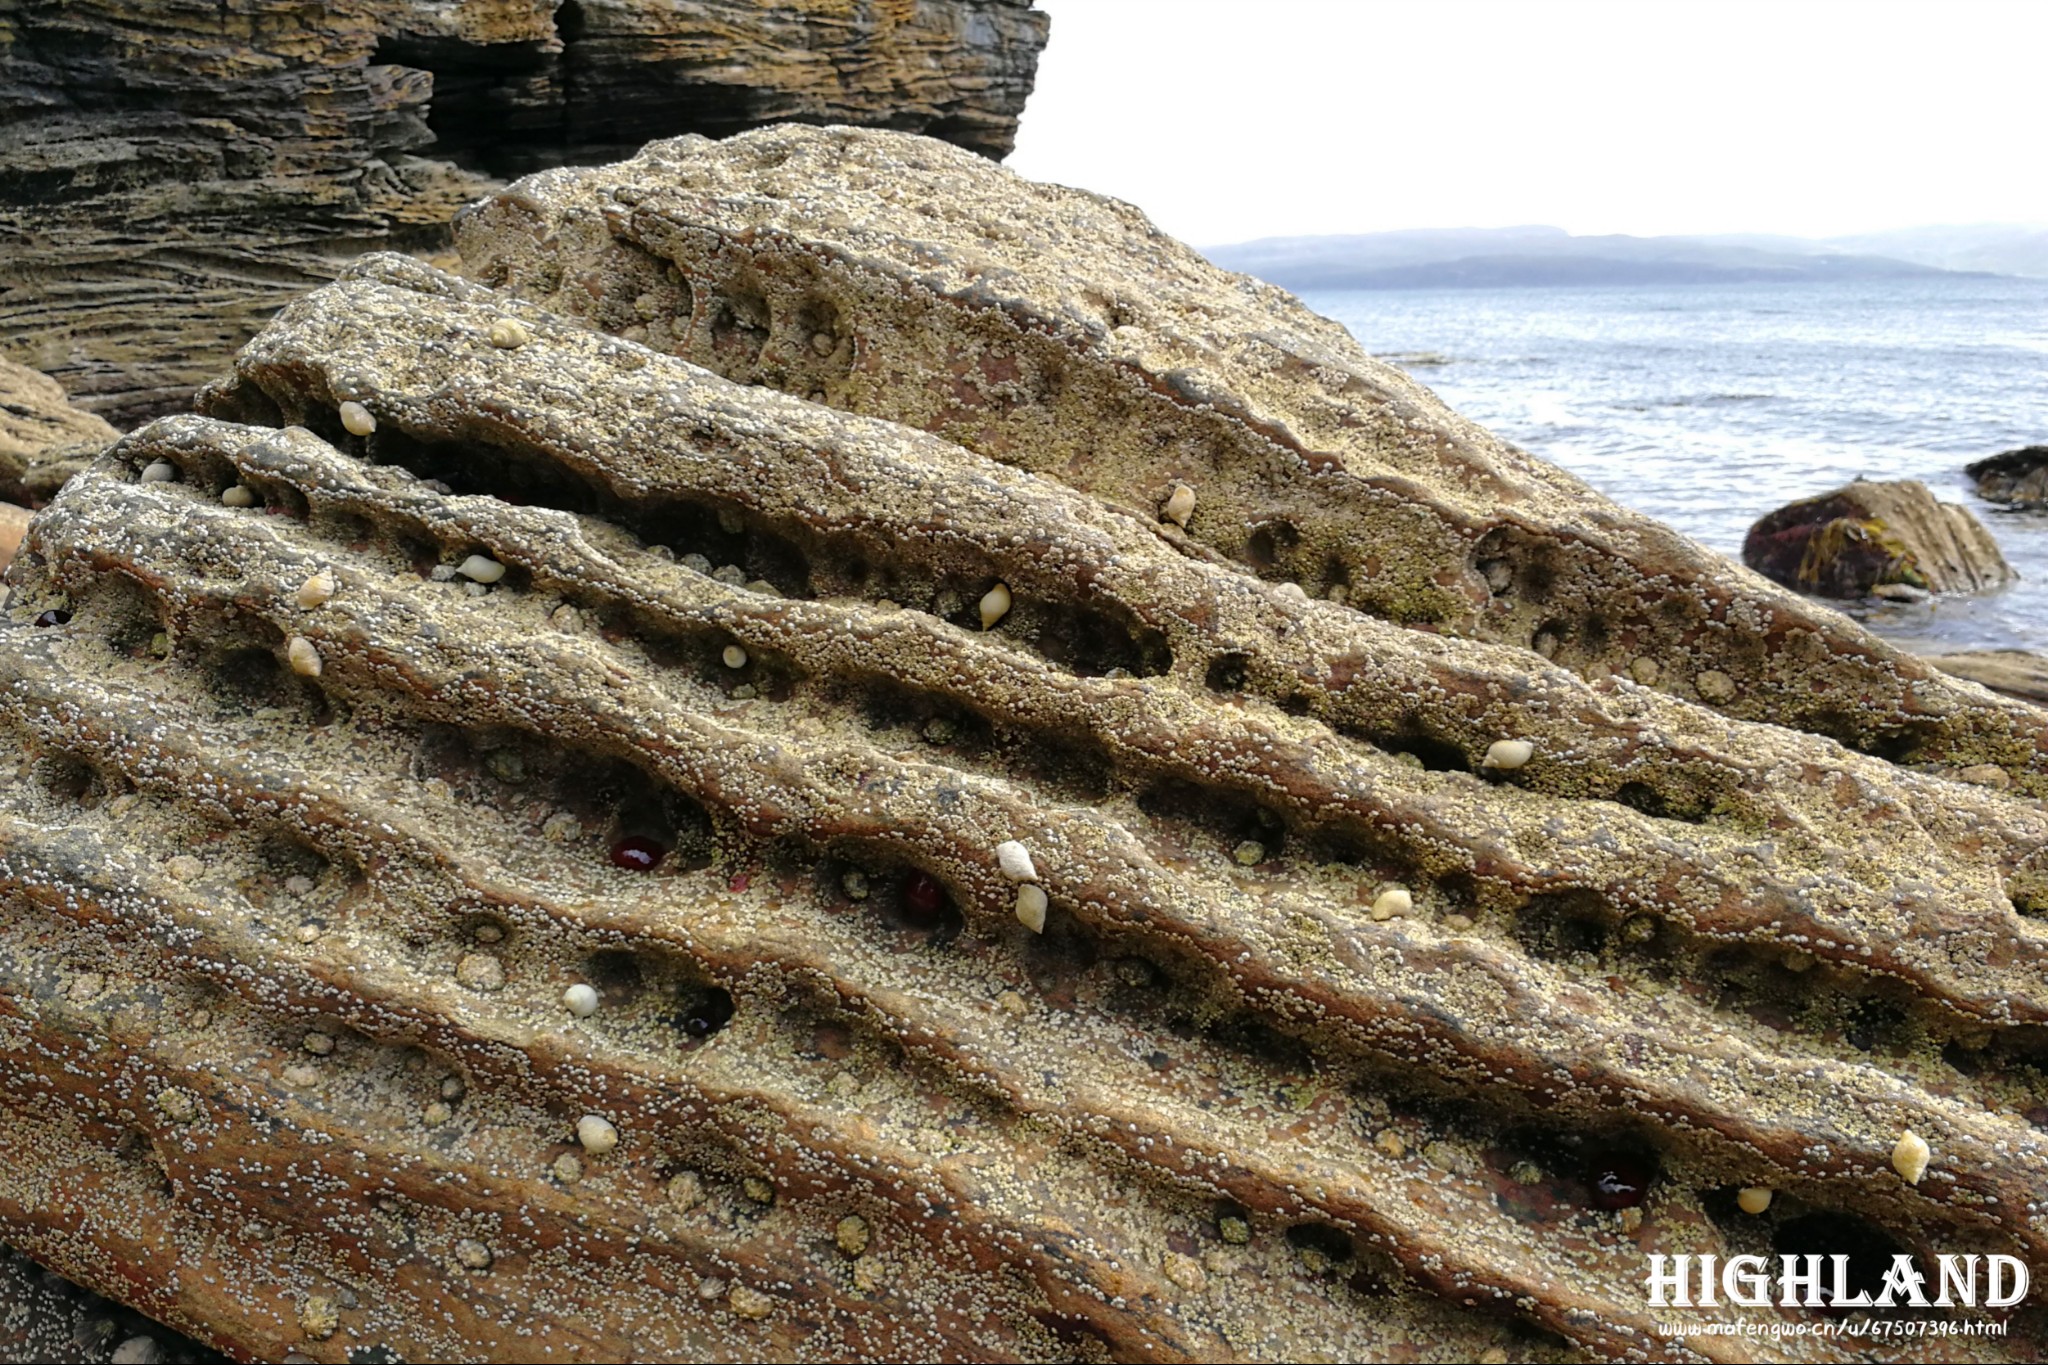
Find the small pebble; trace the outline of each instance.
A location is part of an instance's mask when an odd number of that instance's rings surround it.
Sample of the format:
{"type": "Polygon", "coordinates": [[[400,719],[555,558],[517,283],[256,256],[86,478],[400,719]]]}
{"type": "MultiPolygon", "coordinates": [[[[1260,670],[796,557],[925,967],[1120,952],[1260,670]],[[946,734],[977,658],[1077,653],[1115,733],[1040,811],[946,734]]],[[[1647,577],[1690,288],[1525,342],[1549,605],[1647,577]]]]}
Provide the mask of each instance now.
{"type": "Polygon", "coordinates": [[[1911,1130],[1906,1130],[1899,1138],[1891,1155],[1891,1163],[1896,1172],[1910,1184],[1918,1184],[1928,1168],[1932,1154],[1928,1143],[1911,1130]]]}
{"type": "Polygon", "coordinates": [[[1309,600],[1306,592],[1298,582],[1283,582],[1276,588],[1276,595],[1291,602],[1305,603],[1309,600]]]}
{"type": "Polygon", "coordinates": [[[238,484],[225,489],[220,496],[221,503],[225,506],[233,508],[247,508],[255,505],[256,499],[255,492],[246,486],[238,484]]]}
{"type": "Polygon", "coordinates": [[[585,983],[571,984],[564,992],[562,999],[565,1006],[571,1014],[579,1018],[587,1018],[596,1013],[600,1003],[598,992],[591,986],[585,983]]]}
{"type": "Polygon", "coordinates": [[[586,1115],[578,1120],[576,1127],[577,1141],[586,1152],[594,1156],[607,1154],[617,1146],[619,1139],[618,1131],[608,1120],[596,1115],[586,1115]]]}
{"type": "Polygon", "coordinates": [[[712,574],[713,580],[733,586],[743,586],[746,581],[744,571],[735,565],[729,564],[718,567],[712,574]]]}
{"type": "Polygon", "coordinates": [[[472,554],[455,567],[458,574],[479,584],[492,584],[502,580],[507,570],[502,563],[481,554],[472,554]]]}
{"type": "Polygon", "coordinates": [[[1451,913],[1443,917],[1443,926],[1456,934],[1470,931],[1474,926],[1474,921],[1470,916],[1460,913],[1451,913]]]}
{"type": "Polygon", "coordinates": [[[981,597],[979,604],[979,614],[984,630],[992,629],[1010,610],[1013,604],[1011,592],[1005,584],[999,582],[981,597]]]}
{"type": "Polygon", "coordinates": [[[295,593],[295,600],[300,607],[310,610],[323,605],[334,596],[338,586],[335,576],[331,570],[323,569],[305,580],[295,593]]]}
{"type": "Polygon", "coordinates": [[[781,597],[780,590],[767,580],[761,579],[749,580],[744,586],[747,591],[772,597],[781,597]]]}
{"type": "Polygon", "coordinates": [[[1236,862],[1247,867],[1256,865],[1263,861],[1266,856],[1265,846],[1258,841],[1246,840],[1237,845],[1233,852],[1233,856],[1236,862]]]}
{"type": "Polygon", "coordinates": [[[1481,769],[1515,770],[1525,766],[1534,755],[1535,747],[1530,741],[1519,739],[1497,740],[1490,745],[1482,761],[1481,769]]]}
{"type": "Polygon", "coordinates": [[[713,567],[709,559],[702,554],[693,553],[682,556],[679,562],[685,567],[705,576],[711,575],[713,567]]]}
{"type": "Polygon", "coordinates": [[[1773,1200],[1773,1191],[1767,1187],[1745,1187],[1738,1191],[1737,1200],[1738,1207],[1744,1212],[1751,1215],[1760,1215],[1767,1211],[1773,1200]]]}
{"type": "Polygon", "coordinates": [[[117,1345],[110,1356],[111,1365],[157,1365],[165,1359],[161,1345],[151,1337],[140,1335],[128,1338],[117,1345]]]}
{"type": "Polygon", "coordinates": [[[305,1051],[316,1056],[326,1056],[332,1054],[336,1047],[335,1039],[329,1034],[319,1031],[310,1031],[302,1038],[302,1045],[305,1051]]]}
{"type": "Polygon", "coordinates": [[[870,1245],[871,1235],[869,1226],[863,1218],[857,1215],[849,1215],[838,1222],[835,1228],[835,1239],[838,1250],[850,1257],[860,1257],[870,1245]]]}
{"type": "Polygon", "coordinates": [[[849,899],[856,901],[865,900],[869,894],[869,885],[865,874],[858,870],[850,870],[841,877],[842,889],[849,899]]]}
{"type": "Polygon", "coordinates": [[[339,407],[339,417],[345,429],[349,434],[359,437],[366,437],[376,430],[376,420],[366,407],[359,402],[351,401],[342,402],[339,407]]]}
{"type": "Polygon", "coordinates": [[[437,1127],[450,1121],[453,1116],[453,1110],[449,1104],[439,1099],[429,1103],[422,1112],[422,1122],[429,1127],[437,1127]]]}
{"type": "Polygon", "coordinates": [[[488,336],[491,346],[503,349],[517,349],[531,340],[531,334],[520,321],[510,318],[500,318],[493,322],[488,336]]]}
{"type": "Polygon", "coordinates": [[[496,956],[488,953],[473,952],[461,956],[456,969],[456,978],[464,987],[481,992],[494,992],[503,988],[506,979],[502,964],[496,956]]]}
{"type": "Polygon", "coordinates": [[[1049,905],[1048,897],[1042,888],[1031,882],[1018,887],[1015,905],[1015,915],[1019,922],[1034,933],[1043,934],[1049,905]]]}
{"type": "Polygon", "coordinates": [[[773,1204],[775,1197],[774,1185],[764,1178],[756,1176],[744,1177],[742,1184],[742,1191],[748,1199],[757,1204],[773,1204]]]}
{"type": "Polygon", "coordinates": [[[1370,910],[1370,916],[1374,921],[1383,922],[1398,916],[1406,916],[1413,911],[1412,894],[1406,887],[1395,886],[1382,891],[1375,897],[1370,910]]]}
{"type": "Polygon", "coordinates": [[[552,1173],[557,1181],[566,1185],[579,1182],[584,1173],[582,1162],[573,1153],[562,1153],[552,1164],[552,1173]]]}
{"type": "Polygon", "coordinates": [[[722,652],[721,658],[726,667],[736,670],[746,667],[749,661],[749,656],[744,648],[736,644],[731,644],[726,646],[722,652]]]}
{"type": "Polygon", "coordinates": [[[1184,483],[1176,483],[1161,508],[1162,518],[1173,522],[1185,529],[1195,507],[1196,500],[1195,489],[1184,483]]]}
{"type": "Polygon", "coordinates": [[[439,1088],[439,1092],[442,1098],[451,1103],[458,1102],[466,1096],[466,1084],[460,1075],[450,1074],[442,1079],[439,1088]]]}
{"type": "Polygon", "coordinates": [[[494,1259],[492,1252],[481,1242],[471,1239],[462,1239],[456,1242],[454,1249],[457,1261],[464,1267],[474,1270],[482,1270],[490,1267],[494,1259]]]}
{"type": "Polygon", "coordinates": [[[180,471],[176,465],[166,460],[155,460],[148,465],[140,472],[140,482],[147,483],[174,482],[180,479],[180,471]]]}
{"type": "Polygon", "coordinates": [[[1031,855],[1025,845],[1015,840],[1009,840],[998,844],[995,849],[1002,875],[1014,882],[1037,881],[1037,875],[1031,855]]]}
{"type": "Polygon", "coordinates": [[[487,944],[495,943],[501,941],[504,935],[503,929],[497,924],[487,921],[477,925],[472,932],[473,939],[477,942],[487,944]]]}
{"type": "Polygon", "coordinates": [[[820,331],[812,335],[811,344],[814,352],[821,356],[829,356],[837,345],[834,339],[829,333],[820,331]]]}
{"type": "Polygon", "coordinates": [[[300,636],[293,636],[288,640],[286,652],[288,663],[294,672],[304,677],[319,677],[323,668],[322,658],[316,646],[309,640],[300,636]]]}

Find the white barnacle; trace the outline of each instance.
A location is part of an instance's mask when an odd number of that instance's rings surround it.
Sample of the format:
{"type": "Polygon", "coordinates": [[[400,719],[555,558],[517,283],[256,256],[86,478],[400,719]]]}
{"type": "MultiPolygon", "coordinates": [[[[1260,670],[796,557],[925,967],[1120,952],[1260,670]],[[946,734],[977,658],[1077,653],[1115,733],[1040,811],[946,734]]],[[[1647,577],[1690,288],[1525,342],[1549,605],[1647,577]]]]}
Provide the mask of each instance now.
{"type": "Polygon", "coordinates": [[[1392,886],[1380,892],[1375,898],[1370,909],[1370,915],[1373,920],[1383,922],[1393,918],[1410,914],[1413,908],[1412,894],[1406,887],[1392,886]]]}
{"type": "Polygon", "coordinates": [[[339,586],[332,570],[322,569],[305,580],[296,591],[295,599],[299,607],[310,610],[323,605],[333,597],[339,586]]]}
{"type": "Polygon", "coordinates": [[[494,321],[489,331],[489,342],[495,347],[503,349],[516,349],[531,340],[531,334],[520,321],[510,318],[501,318],[494,321]]]}
{"type": "Polygon", "coordinates": [[[1760,1216],[1769,1209],[1773,1198],[1773,1191],[1769,1187],[1753,1186],[1740,1189],[1737,1196],[1738,1207],[1744,1212],[1753,1216],[1760,1216]]]}
{"type": "Polygon", "coordinates": [[[291,636],[287,644],[287,661],[295,673],[308,677],[317,677],[321,675],[323,664],[321,656],[316,646],[309,640],[301,636],[291,636]]]}
{"type": "Polygon", "coordinates": [[[1897,1173],[1909,1183],[1917,1185],[1928,1168],[1932,1155],[1930,1146],[1925,1140],[1909,1129],[1902,1133],[1891,1154],[1891,1162],[1897,1173]]]}
{"type": "Polygon", "coordinates": [[[596,1115],[585,1115],[578,1120],[576,1127],[577,1141],[584,1151],[594,1156],[608,1153],[618,1145],[619,1135],[614,1125],[604,1118],[596,1115]]]}
{"type": "Polygon", "coordinates": [[[492,584],[501,580],[507,571],[505,565],[482,554],[472,554],[457,566],[456,571],[459,575],[479,584],[492,584]]]}
{"type": "Polygon", "coordinates": [[[1185,529],[1194,509],[1196,500],[1195,490],[1187,483],[1176,483],[1162,506],[1161,513],[1163,519],[1170,520],[1185,529]]]}
{"type": "Polygon", "coordinates": [[[746,667],[749,661],[749,656],[744,648],[736,644],[729,644],[722,651],[721,658],[726,667],[736,670],[746,667]]]}
{"type": "Polygon", "coordinates": [[[573,1015],[579,1018],[588,1018],[599,1009],[599,996],[596,990],[586,983],[577,983],[569,986],[563,993],[562,1000],[565,1007],[573,1015]]]}
{"type": "Polygon", "coordinates": [[[339,416],[343,426],[349,434],[359,437],[366,437],[376,430],[376,419],[362,403],[352,400],[342,402],[339,406],[339,416]]]}
{"type": "Polygon", "coordinates": [[[1504,739],[1493,742],[1489,747],[1481,763],[1482,769],[1514,770],[1525,766],[1535,754],[1535,748],[1532,742],[1524,739],[1504,739]]]}
{"type": "Polygon", "coordinates": [[[1015,914],[1019,922],[1032,932],[1042,934],[1044,930],[1049,904],[1048,898],[1043,889],[1034,883],[1026,883],[1018,887],[1015,905],[1015,914]]]}
{"type": "Polygon", "coordinates": [[[256,499],[255,492],[245,485],[237,484],[229,487],[221,492],[220,499],[222,505],[233,508],[247,508],[255,505],[256,499]]]}
{"type": "Polygon", "coordinates": [[[1019,841],[1009,840],[998,844],[995,851],[1002,874],[1013,882],[1029,882],[1038,880],[1035,866],[1028,849],[1019,841]]]}
{"type": "Polygon", "coordinates": [[[1011,609],[1013,602],[1011,593],[1006,584],[999,582],[979,600],[979,614],[984,630],[992,629],[1011,609]]]}
{"type": "Polygon", "coordinates": [[[152,462],[143,468],[140,474],[140,481],[144,483],[173,482],[178,481],[180,474],[178,467],[168,460],[159,459],[152,462]]]}

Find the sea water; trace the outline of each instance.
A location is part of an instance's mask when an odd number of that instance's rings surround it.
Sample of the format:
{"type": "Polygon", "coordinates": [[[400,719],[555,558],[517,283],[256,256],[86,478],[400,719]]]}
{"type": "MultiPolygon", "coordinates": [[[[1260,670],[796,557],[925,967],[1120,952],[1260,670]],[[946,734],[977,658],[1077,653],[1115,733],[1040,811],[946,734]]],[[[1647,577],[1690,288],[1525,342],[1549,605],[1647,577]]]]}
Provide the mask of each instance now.
{"type": "Polygon", "coordinates": [[[1855,479],[1916,479],[1978,513],[2021,578],[2010,588],[1980,597],[1945,596],[1924,604],[1837,604],[1916,651],[2048,647],[2048,512],[2012,512],[1975,498],[1961,469],[1974,459],[2023,445],[2048,443],[2048,280],[1940,276],[1902,281],[1653,287],[1311,292],[1307,305],[1345,324],[1368,351],[1391,358],[1462,414],[1577,475],[1610,497],[1737,559],[1747,527],[1769,510],[1855,479]]]}

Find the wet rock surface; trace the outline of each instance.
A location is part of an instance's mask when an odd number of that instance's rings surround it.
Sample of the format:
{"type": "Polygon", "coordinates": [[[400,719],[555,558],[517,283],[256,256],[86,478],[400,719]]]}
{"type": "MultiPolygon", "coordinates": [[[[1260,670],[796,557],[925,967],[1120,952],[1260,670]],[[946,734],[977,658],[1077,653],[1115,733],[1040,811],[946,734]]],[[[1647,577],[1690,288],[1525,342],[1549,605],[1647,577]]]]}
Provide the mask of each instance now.
{"type": "Polygon", "coordinates": [[[1990,501],[2025,507],[2048,507],[2048,446],[2036,445],[2005,452],[1965,466],[1965,473],[1974,481],[1978,495],[1990,501]]]}
{"type": "Polygon", "coordinates": [[[1792,503],[1761,518],[1748,532],[1742,553],[1746,564],[1774,579],[1807,592],[1838,598],[1895,595],[1900,588],[1915,594],[1982,592],[2002,586],[2015,577],[1990,533],[1967,507],[1940,501],[1919,481],[1857,481],[1830,493],[1792,503]]]}
{"type": "Polygon", "coordinates": [[[282,303],[369,247],[443,251],[449,214],[502,177],[545,165],[618,156],[650,137],[690,131],[720,134],[782,119],[879,125],[935,134],[994,157],[1007,154],[1048,27],[1024,0],[842,0],[793,6],[750,0],[476,0],[439,5],[323,0],[301,5],[28,1],[0,9],[0,340],[10,358],[54,374],[82,405],[123,425],[177,408],[282,303]]]}
{"type": "Polygon", "coordinates": [[[1139,519],[1186,529],[1172,541],[1193,558],[1240,565],[1274,585],[1422,630],[1525,647],[1588,680],[1620,678],[1739,717],[1822,734],[1860,751],[1937,766],[2007,764],[2021,789],[2048,794],[2040,716],[1982,699],[1836,613],[1736,566],[1451,413],[1425,389],[1283,292],[1212,266],[1124,204],[1022,178],[944,146],[860,130],[777,128],[716,142],[676,138],[615,166],[539,173],[492,197],[457,221],[465,272],[597,328],[683,357],[732,379],[924,429],[1006,464],[1064,482],[1139,519]]]}
{"type": "MultiPolygon", "coordinates": [[[[1104,439],[1086,476],[730,379],[510,295],[386,255],[290,306],[189,415],[151,423],[77,475],[33,525],[0,634],[0,715],[16,766],[0,815],[0,1231],[54,1267],[243,1357],[588,1358],[1749,1358],[1751,1338],[1662,1340],[1641,1288],[1648,1251],[1770,1252],[1775,1238],[2008,1252],[2048,1271],[2032,1205],[2047,1171],[2048,813],[2015,794],[2040,771],[2019,706],[1876,655],[1864,675],[1979,717],[2005,787],[1909,767],[1497,641],[1412,629],[1240,561],[1203,508],[1251,508],[1252,485],[1205,466],[1185,532],[1147,444],[1104,439]],[[1893,1165],[1908,1130],[1931,1152],[1916,1184],[1893,1165]]],[[[2021,1314],[2010,1337],[1941,1339],[1969,1359],[2037,1357],[2040,1323],[2021,1314]]],[[[1832,684],[1836,659],[1813,644],[1757,667],[1832,684]]],[[[1848,1358],[1850,1340],[1790,1335],[1771,1344],[1788,1359],[1848,1358]]],[[[887,340],[843,313],[851,353],[887,340]]],[[[1048,434],[1082,418],[1040,396],[1048,434]]],[[[1276,463],[1276,504],[1310,515],[1276,463]]],[[[1803,1321],[1775,1307],[1692,1315],[1803,1321]]]]}

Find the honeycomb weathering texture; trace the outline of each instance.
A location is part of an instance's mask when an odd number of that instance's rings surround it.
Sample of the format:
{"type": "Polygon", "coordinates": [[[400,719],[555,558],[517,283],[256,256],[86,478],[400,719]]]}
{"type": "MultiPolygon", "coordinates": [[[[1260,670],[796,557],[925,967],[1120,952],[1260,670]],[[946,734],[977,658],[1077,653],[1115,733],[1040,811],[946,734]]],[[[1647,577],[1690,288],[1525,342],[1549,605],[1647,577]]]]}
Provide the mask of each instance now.
{"type": "MultiPolygon", "coordinates": [[[[1906,770],[1811,735],[1730,718],[1614,676],[1591,682],[1523,648],[1415,631],[1253,576],[1156,517],[920,431],[751,387],[397,257],[375,257],[284,311],[192,415],[152,423],[73,479],[33,525],[0,634],[0,713],[20,769],[0,809],[1,1236],[63,1272],[245,1358],[808,1359],[1848,1358],[1855,1339],[1660,1338],[1642,1281],[1651,1252],[2005,1252],[2048,1270],[2042,1190],[2048,813],[1995,787],[1906,770]],[[1023,926],[1000,843],[1023,843],[1048,906],[1042,935],[1023,926]],[[1907,1129],[1934,1152],[1917,1186],[1891,1166],[1907,1129]],[[1603,1211],[1602,1180],[1648,1185],[1640,1208],[1603,1211]],[[1778,1192],[1762,1217],[1735,1208],[1744,1186],[1778,1192]]],[[[1941,1355],[2038,1356],[2041,1320],[2019,1313],[2009,1338],[1939,1338],[1941,1355]]],[[[1691,1319],[1811,1320],[1801,1309],[1717,1309],[1691,1319]]]]}
{"type": "Polygon", "coordinates": [[[714,143],[693,136],[656,143],[619,165],[537,173],[464,212],[456,232],[469,275],[743,381],[919,427],[1149,515],[1183,484],[1195,493],[1186,533],[1195,545],[1372,614],[1449,633],[1531,647],[1589,678],[1618,674],[1735,716],[1807,730],[1889,759],[1955,767],[2000,763],[2025,791],[2048,795],[2048,729],[2041,714],[1955,683],[1843,618],[1747,572],[1478,428],[1281,291],[1214,267],[1121,202],[1038,183],[927,139],[846,128],[775,127],[714,143]]]}

